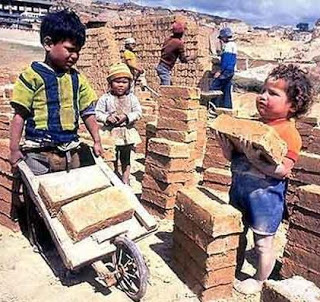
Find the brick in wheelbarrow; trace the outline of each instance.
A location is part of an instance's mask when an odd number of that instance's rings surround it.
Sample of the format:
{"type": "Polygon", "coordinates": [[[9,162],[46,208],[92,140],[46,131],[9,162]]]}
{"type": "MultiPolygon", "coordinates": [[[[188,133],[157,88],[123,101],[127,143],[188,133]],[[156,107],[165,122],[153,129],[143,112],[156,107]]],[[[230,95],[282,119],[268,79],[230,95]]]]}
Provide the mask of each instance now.
{"type": "Polygon", "coordinates": [[[206,233],[211,236],[214,237],[238,233],[242,232],[243,226],[240,212],[230,205],[223,202],[215,198],[210,192],[194,187],[183,188],[178,192],[176,204],[180,212],[186,216],[202,229],[206,233]]]}
{"type": "Polygon", "coordinates": [[[262,151],[262,155],[269,161],[276,164],[280,164],[287,152],[287,147],[286,143],[282,140],[278,133],[270,126],[258,121],[243,119],[235,118],[225,114],[222,114],[215,119],[210,125],[210,129],[224,134],[234,143],[237,148],[240,148],[240,144],[239,144],[241,137],[251,142],[254,147],[262,151]]]}
{"type": "Polygon", "coordinates": [[[134,213],[134,209],[130,201],[130,194],[124,188],[110,187],[100,191],[83,197],[63,206],[58,214],[58,218],[65,228],[70,237],[75,241],[80,241],[95,232],[105,228],[122,222],[132,218],[134,213]]]}
{"type": "Polygon", "coordinates": [[[39,194],[42,198],[51,216],[55,216],[63,205],[83,196],[99,191],[110,186],[110,182],[108,179],[98,166],[90,166],[71,170],[68,172],[65,171],[38,176],[39,184],[39,194]]]}

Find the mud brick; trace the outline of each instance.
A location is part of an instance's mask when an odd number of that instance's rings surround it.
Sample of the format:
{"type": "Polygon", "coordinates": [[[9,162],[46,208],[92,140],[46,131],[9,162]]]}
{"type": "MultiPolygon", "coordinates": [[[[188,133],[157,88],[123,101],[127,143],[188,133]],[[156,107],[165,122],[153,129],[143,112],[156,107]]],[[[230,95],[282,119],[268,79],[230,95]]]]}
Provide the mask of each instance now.
{"type": "Polygon", "coordinates": [[[205,169],[212,167],[217,168],[224,168],[230,166],[230,162],[225,158],[220,147],[213,147],[208,148],[208,145],[207,145],[204,158],[203,167],[205,169]]]}
{"type": "Polygon", "coordinates": [[[148,151],[172,158],[187,158],[190,156],[189,151],[186,144],[177,142],[174,142],[166,139],[160,138],[151,138],[148,143],[148,151]]]}
{"type": "Polygon", "coordinates": [[[18,222],[13,220],[5,215],[0,213],[0,224],[6,227],[12,231],[15,232],[20,232],[20,227],[18,222]]]}
{"type": "Polygon", "coordinates": [[[178,142],[185,143],[193,142],[197,140],[197,132],[195,131],[188,132],[184,131],[175,131],[171,130],[159,129],[156,133],[156,137],[160,138],[164,138],[170,140],[178,142]]]}
{"type": "Polygon", "coordinates": [[[165,170],[169,172],[170,171],[175,171],[190,172],[190,171],[195,169],[195,166],[194,161],[187,159],[175,158],[171,158],[164,156],[151,152],[149,152],[147,157],[146,160],[146,164],[150,164],[154,166],[156,166],[165,170]]]}
{"type": "Polygon", "coordinates": [[[320,235],[306,230],[305,229],[295,225],[291,223],[289,228],[287,238],[288,236],[288,244],[294,245],[294,244],[303,248],[308,247],[309,250],[312,251],[318,255],[320,255],[320,235]]]}
{"type": "Polygon", "coordinates": [[[236,249],[230,250],[222,253],[210,255],[206,253],[187,236],[175,226],[173,233],[173,240],[177,245],[177,249],[180,249],[180,254],[188,253],[201,269],[208,271],[237,265],[236,264],[236,253],[237,253],[236,249]]]}
{"type": "Polygon", "coordinates": [[[0,183],[1,185],[9,190],[17,192],[17,187],[19,184],[17,183],[18,179],[14,177],[10,174],[6,173],[1,173],[0,171],[0,183]]]}
{"type": "Polygon", "coordinates": [[[294,167],[294,169],[306,171],[316,173],[320,173],[320,155],[305,152],[301,151],[303,152],[300,152],[299,157],[294,167]]]}
{"type": "Polygon", "coordinates": [[[22,193],[16,192],[14,192],[0,185],[0,199],[8,203],[12,203],[15,207],[20,207],[22,202],[23,202],[22,193]]]}
{"type": "Polygon", "coordinates": [[[235,277],[235,266],[209,271],[208,272],[199,268],[197,264],[187,253],[183,253],[181,258],[181,254],[173,254],[174,258],[179,262],[181,266],[185,269],[198,281],[199,285],[201,285],[203,289],[207,289],[211,287],[216,287],[214,286],[229,284],[233,282],[235,277]]]}
{"type": "Polygon", "coordinates": [[[295,275],[299,275],[305,278],[310,281],[314,282],[317,286],[320,286],[320,273],[316,271],[311,268],[308,268],[304,266],[298,264],[292,260],[287,258],[288,257],[284,257],[282,260],[282,266],[280,272],[281,277],[284,278],[289,278],[295,275]]]}
{"type": "Polygon", "coordinates": [[[280,281],[268,280],[264,282],[261,294],[261,301],[266,302],[287,302],[310,301],[318,301],[320,296],[320,289],[316,287],[316,285],[300,276],[294,276],[292,278],[280,281]]]}
{"type": "Polygon", "coordinates": [[[214,301],[218,299],[224,299],[228,298],[232,296],[233,287],[232,283],[224,285],[217,286],[206,289],[201,285],[191,273],[188,266],[183,266],[176,257],[173,257],[173,263],[175,271],[178,275],[194,293],[196,293],[201,302],[210,302],[214,301]]]}
{"type": "Polygon", "coordinates": [[[216,118],[213,122],[211,122],[209,127],[214,131],[218,131],[224,134],[239,148],[240,146],[239,142],[241,137],[242,137],[248,140],[252,143],[254,147],[260,149],[265,157],[271,162],[277,164],[281,163],[283,159],[287,152],[287,147],[286,143],[282,140],[277,132],[271,127],[267,125],[257,121],[234,118],[224,114],[222,114],[216,118]]]}
{"type": "Polygon", "coordinates": [[[11,174],[13,173],[12,167],[9,161],[4,159],[0,157],[0,171],[3,172],[11,174]]]}
{"type": "Polygon", "coordinates": [[[231,173],[229,170],[223,169],[214,168],[210,168],[205,170],[203,178],[204,182],[211,182],[229,186],[231,185],[231,173]]]}
{"type": "Polygon", "coordinates": [[[39,193],[45,203],[48,210],[52,216],[57,214],[62,206],[76,199],[101,190],[111,185],[110,183],[101,170],[95,166],[90,166],[64,172],[66,171],[38,176],[39,186],[39,193]]]}
{"type": "Polygon", "coordinates": [[[188,172],[180,171],[168,171],[166,170],[150,164],[146,164],[145,168],[145,172],[153,177],[158,180],[167,183],[183,183],[193,178],[193,173],[192,171],[188,172]]]}
{"type": "Polygon", "coordinates": [[[311,184],[320,185],[320,173],[314,173],[308,172],[301,170],[293,170],[291,177],[294,181],[296,181],[300,182],[304,184],[311,184]]]}
{"type": "Polygon", "coordinates": [[[296,207],[295,207],[289,221],[298,226],[300,226],[306,229],[315,233],[320,234],[320,214],[314,213],[302,208],[296,207]]]}
{"type": "Polygon", "coordinates": [[[174,183],[170,184],[159,181],[155,179],[151,176],[145,173],[143,178],[142,185],[143,188],[149,189],[160,192],[166,195],[171,196],[176,196],[178,190],[182,188],[183,187],[183,183],[174,183]]]}
{"type": "Polygon", "coordinates": [[[159,113],[159,119],[165,118],[168,119],[174,119],[178,120],[185,121],[197,120],[198,116],[198,114],[197,110],[186,110],[176,109],[172,109],[161,107],[160,106],[159,113]]]}
{"type": "Polygon", "coordinates": [[[198,88],[193,87],[177,86],[160,86],[159,90],[161,97],[167,97],[185,99],[195,99],[199,100],[200,98],[200,89],[198,88]]]}
{"type": "Polygon", "coordinates": [[[141,199],[141,203],[150,214],[159,217],[160,219],[164,219],[173,220],[174,214],[174,209],[165,209],[157,205],[141,199]]]}
{"type": "Polygon", "coordinates": [[[309,139],[312,133],[312,131],[315,125],[306,123],[299,121],[297,121],[296,124],[297,129],[299,132],[301,136],[302,140],[302,144],[303,148],[308,148],[309,143],[309,139]]]}
{"type": "Polygon", "coordinates": [[[129,219],[133,216],[134,210],[131,204],[129,194],[123,189],[114,187],[110,187],[103,190],[78,199],[61,207],[61,209],[58,215],[58,219],[62,222],[70,237],[75,241],[79,241],[97,231],[129,219]]]}
{"type": "Polygon", "coordinates": [[[3,200],[4,199],[0,198],[0,213],[1,213],[14,220],[15,219],[17,218],[17,209],[12,202],[3,200]]]}
{"type": "Polygon", "coordinates": [[[297,190],[298,199],[297,204],[300,207],[316,213],[320,214],[320,186],[314,185],[309,185],[305,186],[300,186],[297,190]]]}
{"type": "Polygon", "coordinates": [[[304,250],[307,248],[309,249],[309,247],[307,247],[301,248],[294,244],[293,245],[289,244],[287,244],[285,248],[284,255],[285,256],[291,260],[298,264],[312,269],[320,273],[320,256],[309,251],[304,250]]]}
{"type": "Polygon", "coordinates": [[[315,127],[312,129],[311,136],[309,137],[307,149],[310,153],[320,154],[320,127],[315,127]]]}
{"type": "Polygon", "coordinates": [[[197,129],[197,123],[195,120],[189,121],[182,121],[170,118],[161,118],[163,117],[159,118],[157,125],[158,129],[165,129],[179,131],[188,131],[186,132],[196,131],[197,129]]]}
{"type": "Polygon", "coordinates": [[[142,199],[151,203],[155,204],[160,207],[166,209],[171,209],[174,207],[176,200],[176,196],[169,196],[157,191],[149,190],[145,188],[144,188],[142,192],[141,199],[142,199]]]}
{"type": "Polygon", "coordinates": [[[209,235],[216,237],[231,234],[242,232],[243,227],[241,220],[241,213],[230,205],[219,202],[215,196],[196,188],[182,188],[177,195],[177,206],[181,212],[182,212],[192,220],[209,235]]]}
{"type": "Polygon", "coordinates": [[[184,110],[191,110],[198,109],[200,105],[199,102],[199,100],[193,99],[190,100],[180,99],[167,98],[161,97],[159,100],[159,108],[179,109],[184,110]]]}
{"type": "Polygon", "coordinates": [[[223,253],[229,250],[236,249],[239,243],[239,235],[235,234],[227,236],[222,236],[214,238],[206,233],[196,225],[193,221],[189,219],[175,208],[174,218],[174,222],[177,227],[196,244],[201,248],[209,255],[223,253]]]}
{"type": "Polygon", "coordinates": [[[153,115],[154,109],[153,107],[142,105],[141,108],[142,108],[142,112],[143,116],[148,115],[153,115]]]}
{"type": "Polygon", "coordinates": [[[9,142],[10,144],[9,139],[0,139],[0,157],[3,159],[9,159],[10,153],[9,144],[9,142]]]}

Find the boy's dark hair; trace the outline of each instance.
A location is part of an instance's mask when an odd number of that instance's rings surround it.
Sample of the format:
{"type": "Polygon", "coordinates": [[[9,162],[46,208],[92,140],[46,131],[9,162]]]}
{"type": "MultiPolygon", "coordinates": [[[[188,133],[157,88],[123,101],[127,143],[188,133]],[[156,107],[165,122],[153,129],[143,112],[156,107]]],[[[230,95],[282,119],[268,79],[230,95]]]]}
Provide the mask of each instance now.
{"type": "Polygon", "coordinates": [[[306,113],[310,107],[313,101],[313,92],[312,85],[309,78],[307,77],[306,73],[297,66],[295,66],[292,64],[287,65],[281,64],[272,70],[267,79],[272,78],[277,79],[275,80],[281,79],[285,80],[287,84],[286,91],[287,95],[289,99],[294,105],[296,110],[291,117],[298,117],[306,113]]]}
{"type": "Polygon", "coordinates": [[[78,16],[73,11],[65,10],[51,13],[45,16],[41,24],[40,31],[40,40],[42,45],[44,42],[44,38],[48,36],[51,38],[53,43],[55,44],[61,41],[64,41],[68,39],[75,41],[76,45],[81,48],[85,42],[85,26],[81,22],[78,16]]]}

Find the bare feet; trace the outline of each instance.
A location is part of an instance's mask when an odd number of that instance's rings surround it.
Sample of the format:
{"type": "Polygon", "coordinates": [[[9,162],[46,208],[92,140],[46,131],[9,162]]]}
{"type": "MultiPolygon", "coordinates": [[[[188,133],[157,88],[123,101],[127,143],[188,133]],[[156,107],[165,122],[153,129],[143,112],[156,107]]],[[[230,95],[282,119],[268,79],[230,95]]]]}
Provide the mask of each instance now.
{"type": "Polygon", "coordinates": [[[262,288],[263,282],[252,278],[248,278],[250,279],[247,279],[234,285],[234,288],[239,292],[246,295],[254,294],[260,292],[262,288]]]}

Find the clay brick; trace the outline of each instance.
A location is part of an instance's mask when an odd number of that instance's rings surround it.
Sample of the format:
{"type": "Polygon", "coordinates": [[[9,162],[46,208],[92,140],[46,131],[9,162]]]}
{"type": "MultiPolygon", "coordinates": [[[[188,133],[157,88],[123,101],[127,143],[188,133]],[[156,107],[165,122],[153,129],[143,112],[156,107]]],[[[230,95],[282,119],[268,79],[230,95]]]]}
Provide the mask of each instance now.
{"type": "Polygon", "coordinates": [[[216,237],[223,235],[238,233],[242,231],[243,227],[241,219],[241,213],[230,205],[219,202],[215,196],[197,188],[182,188],[177,195],[177,206],[181,212],[182,212],[192,220],[209,235],[216,237]]]}
{"type": "Polygon", "coordinates": [[[295,164],[294,169],[308,171],[308,172],[319,173],[320,171],[320,155],[309,153],[302,151],[301,151],[299,155],[299,157],[296,163],[295,164]]]}
{"type": "Polygon", "coordinates": [[[214,131],[218,131],[224,134],[239,148],[239,140],[241,136],[246,139],[252,142],[253,146],[261,150],[266,158],[271,162],[278,164],[282,162],[283,158],[287,152],[287,147],[286,143],[282,140],[277,132],[271,127],[267,125],[257,121],[234,118],[224,114],[219,116],[211,123],[209,127],[214,131]]]}
{"type": "Polygon", "coordinates": [[[0,157],[4,159],[9,159],[10,154],[9,145],[9,139],[1,139],[0,142],[0,157]]]}
{"type": "Polygon", "coordinates": [[[162,169],[156,166],[150,164],[146,164],[145,168],[145,172],[153,177],[158,180],[167,183],[183,183],[193,178],[193,172],[175,171],[167,171],[166,169],[162,169]]]}
{"type": "MultiPolygon", "coordinates": [[[[183,257],[179,254],[174,253],[173,256],[180,264],[184,268],[193,276],[204,289],[206,289],[220,285],[224,285],[229,284],[233,282],[235,277],[235,267],[230,267],[209,271],[208,272],[204,270],[199,269],[199,268],[195,262],[187,253],[183,253],[183,257]]],[[[175,247],[174,250],[175,252],[175,247]]]]}
{"type": "Polygon", "coordinates": [[[297,204],[300,207],[316,213],[320,214],[320,186],[314,185],[309,185],[305,186],[300,186],[297,190],[298,199],[297,204]]]}
{"type": "Polygon", "coordinates": [[[206,169],[203,176],[203,181],[206,182],[211,182],[229,186],[231,185],[231,172],[228,170],[224,169],[212,168],[208,168],[210,169],[206,169]]]}
{"type": "Polygon", "coordinates": [[[149,213],[150,214],[159,217],[160,219],[164,219],[173,220],[174,214],[174,209],[165,209],[147,201],[141,199],[141,203],[149,213]]]}
{"type": "Polygon", "coordinates": [[[163,107],[160,107],[159,112],[159,119],[165,118],[168,119],[174,119],[184,121],[198,120],[198,111],[196,110],[191,110],[171,109],[163,107]]]}
{"type": "Polygon", "coordinates": [[[316,254],[320,255],[320,235],[310,232],[302,228],[291,223],[289,228],[287,238],[288,236],[288,244],[295,244],[303,248],[308,247],[309,250],[316,254]]]}
{"type": "Polygon", "coordinates": [[[300,226],[310,231],[320,234],[320,214],[317,214],[301,208],[295,207],[289,221],[298,226],[300,226]]]}
{"type": "Polygon", "coordinates": [[[189,132],[198,130],[197,129],[197,123],[195,120],[189,121],[184,121],[178,120],[171,118],[162,118],[162,117],[158,119],[158,121],[157,125],[158,129],[163,129],[179,131],[184,131],[189,132]]]}
{"type": "Polygon", "coordinates": [[[166,209],[171,209],[174,207],[176,200],[176,196],[169,196],[157,191],[149,190],[145,188],[144,188],[142,192],[141,199],[142,199],[151,203],[155,204],[160,207],[166,209]]]}
{"type": "Polygon", "coordinates": [[[9,229],[14,232],[20,232],[20,227],[18,222],[14,221],[10,218],[5,215],[0,213],[0,224],[8,228],[9,229]]]}
{"type": "Polygon", "coordinates": [[[174,142],[166,139],[158,138],[151,138],[148,143],[148,151],[172,158],[188,158],[190,154],[186,144],[177,142],[174,142]]]}
{"type": "Polygon", "coordinates": [[[12,174],[13,172],[12,167],[9,161],[4,159],[0,157],[0,171],[6,173],[12,174]]]}
{"type": "Polygon", "coordinates": [[[320,256],[309,251],[306,251],[305,248],[309,249],[309,247],[300,248],[294,244],[293,245],[287,244],[285,248],[284,255],[285,256],[296,263],[305,267],[310,268],[320,273],[320,256]]]}
{"type": "Polygon", "coordinates": [[[145,173],[143,178],[142,185],[143,190],[146,189],[150,189],[154,191],[160,192],[166,195],[171,196],[176,196],[178,190],[182,188],[183,184],[181,183],[174,183],[170,184],[159,181],[155,179],[151,176],[145,173]]]}
{"type": "Polygon", "coordinates": [[[8,217],[12,219],[18,218],[17,217],[17,208],[12,204],[14,203],[6,201],[1,198],[0,199],[0,213],[7,216],[8,217]]]}
{"type": "Polygon", "coordinates": [[[311,136],[309,137],[307,149],[310,153],[320,154],[320,127],[315,127],[312,129],[311,136]]]}
{"type": "Polygon", "coordinates": [[[14,177],[13,176],[9,174],[3,173],[0,172],[0,184],[7,189],[12,191],[16,192],[19,190],[20,182],[18,178],[14,177]]]}
{"type": "Polygon", "coordinates": [[[171,158],[164,156],[151,152],[149,152],[147,157],[146,158],[146,164],[150,164],[154,166],[156,166],[165,170],[169,172],[170,171],[176,171],[189,172],[195,169],[195,162],[188,159],[175,158],[171,158]]]}
{"type": "Polygon", "coordinates": [[[296,170],[294,169],[291,175],[290,179],[305,184],[311,184],[320,185],[320,174],[318,173],[314,173],[308,172],[301,170],[296,170]]]}
{"type": "Polygon", "coordinates": [[[107,227],[129,219],[133,216],[134,210],[131,204],[129,193],[122,189],[114,187],[110,187],[103,190],[78,199],[61,207],[61,209],[58,215],[58,219],[62,222],[70,237],[75,241],[79,241],[97,231],[107,227]]]}
{"type": "Polygon", "coordinates": [[[236,256],[237,252],[236,249],[217,254],[209,255],[206,253],[187,236],[183,234],[183,232],[178,229],[175,225],[173,233],[173,238],[174,242],[179,250],[176,255],[188,253],[192,259],[196,262],[199,267],[204,270],[207,271],[224,268],[236,265],[236,256]]]}
{"type": "Polygon", "coordinates": [[[65,171],[49,174],[38,176],[39,186],[39,193],[51,215],[56,215],[62,206],[76,199],[101,190],[111,185],[103,172],[96,166],[89,166],[65,172],[65,171]]]}
{"type": "Polygon", "coordinates": [[[266,302],[289,302],[312,301],[318,301],[320,297],[320,289],[315,286],[315,284],[305,279],[300,276],[294,276],[292,278],[280,281],[268,280],[264,282],[261,294],[261,301],[266,302]]]}
{"type": "Polygon", "coordinates": [[[281,277],[284,278],[289,278],[295,275],[299,275],[313,282],[318,286],[320,286],[320,273],[310,268],[307,268],[298,264],[290,259],[286,258],[285,256],[282,260],[282,266],[280,272],[281,277]]]}
{"type": "Polygon", "coordinates": [[[182,131],[167,130],[163,129],[159,129],[156,133],[156,137],[160,138],[164,138],[170,140],[178,142],[185,143],[193,142],[197,140],[197,132],[195,131],[190,132],[182,131]]]}
{"type": "Polygon", "coordinates": [[[184,110],[191,110],[198,109],[200,105],[199,102],[199,100],[193,99],[190,100],[190,99],[186,101],[185,99],[177,99],[161,97],[158,102],[159,102],[159,108],[179,109],[184,110]]]}
{"type": "Polygon", "coordinates": [[[209,148],[207,144],[204,158],[203,167],[205,169],[212,167],[217,168],[222,168],[222,169],[227,167],[230,166],[230,162],[225,158],[220,147],[213,147],[213,146],[209,148]]]}
{"type": "Polygon", "coordinates": [[[159,91],[161,97],[179,98],[182,99],[200,99],[200,92],[199,88],[192,87],[178,86],[160,86],[159,91]]]}
{"type": "Polygon", "coordinates": [[[193,221],[189,219],[175,208],[174,218],[174,222],[177,227],[196,244],[201,248],[209,255],[223,253],[229,250],[236,249],[239,243],[239,235],[235,234],[234,235],[222,236],[214,238],[206,233],[196,225],[193,221]]]}

